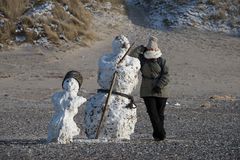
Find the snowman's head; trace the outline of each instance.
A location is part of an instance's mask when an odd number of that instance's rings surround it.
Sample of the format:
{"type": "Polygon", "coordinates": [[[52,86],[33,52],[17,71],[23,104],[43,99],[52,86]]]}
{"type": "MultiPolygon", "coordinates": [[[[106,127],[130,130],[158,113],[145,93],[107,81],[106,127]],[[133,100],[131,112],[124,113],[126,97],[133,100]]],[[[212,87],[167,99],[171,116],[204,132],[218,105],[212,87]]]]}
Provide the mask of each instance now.
{"type": "Polygon", "coordinates": [[[77,80],[73,78],[68,78],[64,80],[63,84],[63,88],[64,90],[69,92],[74,91],[78,91],[79,89],[79,84],[77,80]]]}
{"type": "Polygon", "coordinates": [[[74,91],[72,90],[78,91],[80,88],[82,84],[83,80],[82,74],[81,76],[80,72],[76,71],[69,71],[65,76],[62,83],[62,88],[67,91],[74,91]]]}
{"type": "Polygon", "coordinates": [[[112,46],[113,54],[119,55],[117,54],[123,54],[121,53],[125,54],[125,52],[129,49],[130,45],[129,40],[123,35],[118,35],[120,36],[116,36],[114,40],[112,42],[112,46]]]}

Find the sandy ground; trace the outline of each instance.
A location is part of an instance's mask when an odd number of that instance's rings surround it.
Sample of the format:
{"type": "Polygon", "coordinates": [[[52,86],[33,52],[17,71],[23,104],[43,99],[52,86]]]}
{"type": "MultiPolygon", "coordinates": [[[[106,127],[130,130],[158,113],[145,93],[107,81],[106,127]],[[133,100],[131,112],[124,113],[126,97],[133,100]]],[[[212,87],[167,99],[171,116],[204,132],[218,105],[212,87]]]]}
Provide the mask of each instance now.
{"type": "MultiPolygon", "coordinates": [[[[217,33],[207,33],[190,29],[167,31],[154,30],[147,27],[147,21],[143,19],[137,8],[133,8],[128,17],[122,18],[116,26],[104,23],[108,17],[100,19],[96,22],[99,26],[97,32],[101,34],[101,39],[90,46],[84,48],[70,44],[49,49],[28,45],[22,45],[12,50],[5,50],[0,52],[0,140],[0,159],[236,159],[240,159],[240,84],[240,39],[217,33]],[[171,82],[170,84],[171,92],[166,109],[166,118],[165,125],[167,133],[167,139],[162,142],[154,142],[151,137],[152,128],[143,102],[139,97],[139,86],[133,93],[138,105],[138,121],[131,141],[121,141],[86,143],[77,142],[68,145],[46,144],[47,128],[50,118],[53,113],[50,98],[54,92],[61,89],[62,78],[68,70],[78,70],[83,74],[84,82],[80,93],[87,98],[94,94],[98,88],[97,82],[98,60],[101,55],[111,52],[111,41],[118,34],[125,34],[131,42],[136,41],[136,45],[146,44],[150,34],[159,37],[159,45],[170,67],[171,82]],[[220,97],[209,98],[215,95],[220,97]],[[175,106],[177,102],[181,106],[175,106]]],[[[79,107],[79,112],[75,119],[82,131],[78,138],[84,138],[83,127],[83,106],[79,107]]]]}

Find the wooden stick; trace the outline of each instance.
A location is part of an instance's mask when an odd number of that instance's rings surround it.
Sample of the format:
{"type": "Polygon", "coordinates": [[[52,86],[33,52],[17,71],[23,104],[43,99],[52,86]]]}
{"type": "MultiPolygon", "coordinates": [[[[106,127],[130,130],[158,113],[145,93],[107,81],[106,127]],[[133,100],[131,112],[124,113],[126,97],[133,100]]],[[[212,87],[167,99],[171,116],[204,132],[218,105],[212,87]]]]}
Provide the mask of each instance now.
{"type": "Polygon", "coordinates": [[[99,124],[97,128],[96,135],[95,139],[98,139],[99,134],[101,125],[106,111],[107,109],[108,104],[110,99],[111,94],[112,96],[112,91],[115,83],[116,75],[117,77],[117,72],[114,72],[113,76],[112,81],[109,92],[107,96],[105,104],[103,110],[99,124]]]}
{"type": "Polygon", "coordinates": [[[133,42],[127,51],[117,64],[118,65],[122,62],[129,52],[133,46],[134,46],[135,42],[133,42]]]}

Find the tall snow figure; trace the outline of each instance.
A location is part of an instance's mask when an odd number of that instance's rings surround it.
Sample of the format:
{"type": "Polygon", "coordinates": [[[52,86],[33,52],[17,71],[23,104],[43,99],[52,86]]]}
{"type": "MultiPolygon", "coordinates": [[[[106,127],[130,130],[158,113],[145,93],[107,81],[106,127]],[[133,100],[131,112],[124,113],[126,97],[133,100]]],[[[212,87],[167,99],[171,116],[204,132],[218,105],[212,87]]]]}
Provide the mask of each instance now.
{"type": "Polygon", "coordinates": [[[103,119],[99,134],[99,138],[104,139],[116,138],[117,139],[130,139],[130,136],[134,131],[135,124],[137,120],[136,107],[133,103],[133,99],[130,95],[135,88],[138,82],[138,73],[140,69],[140,62],[138,59],[128,56],[127,55],[119,65],[118,63],[126,53],[130,46],[128,39],[125,36],[121,35],[115,38],[112,43],[112,53],[102,56],[99,61],[98,83],[102,89],[99,89],[97,94],[90,98],[90,99],[86,105],[85,112],[85,132],[88,138],[93,139],[96,137],[97,128],[100,122],[101,117],[103,109],[110,87],[113,75],[116,70],[117,76],[113,90],[112,94],[109,99],[108,108],[103,119]]]}
{"type": "Polygon", "coordinates": [[[55,93],[52,97],[52,102],[54,106],[54,110],[55,112],[52,118],[48,127],[48,142],[57,142],[63,144],[69,143],[73,141],[73,137],[79,134],[80,130],[77,126],[73,119],[74,117],[78,112],[78,107],[83,104],[86,100],[86,99],[82,97],[77,95],[82,83],[82,77],[80,73],[76,71],[71,71],[66,74],[66,75],[62,83],[62,85],[63,91],[55,93]]]}

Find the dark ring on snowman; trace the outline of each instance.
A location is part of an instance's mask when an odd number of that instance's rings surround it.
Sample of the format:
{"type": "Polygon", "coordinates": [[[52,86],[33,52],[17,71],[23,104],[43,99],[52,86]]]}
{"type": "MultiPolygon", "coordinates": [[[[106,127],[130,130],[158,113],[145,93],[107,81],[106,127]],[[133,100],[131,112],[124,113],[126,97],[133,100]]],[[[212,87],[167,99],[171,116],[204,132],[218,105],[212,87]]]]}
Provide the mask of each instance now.
{"type": "MultiPolygon", "coordinates": [[[[137,108],[135,103],[134,100],[133,96],[118,92],[114,91],[112,91],[112,94],[118,95],[126,98],[130,99],[130,103],[128,104],[127,104],[126,108],[132,109],[137,108]]],[[[107,89],[98,89],[97,92],[105,93],[109,93],[109,90],[107,89]]]]}

